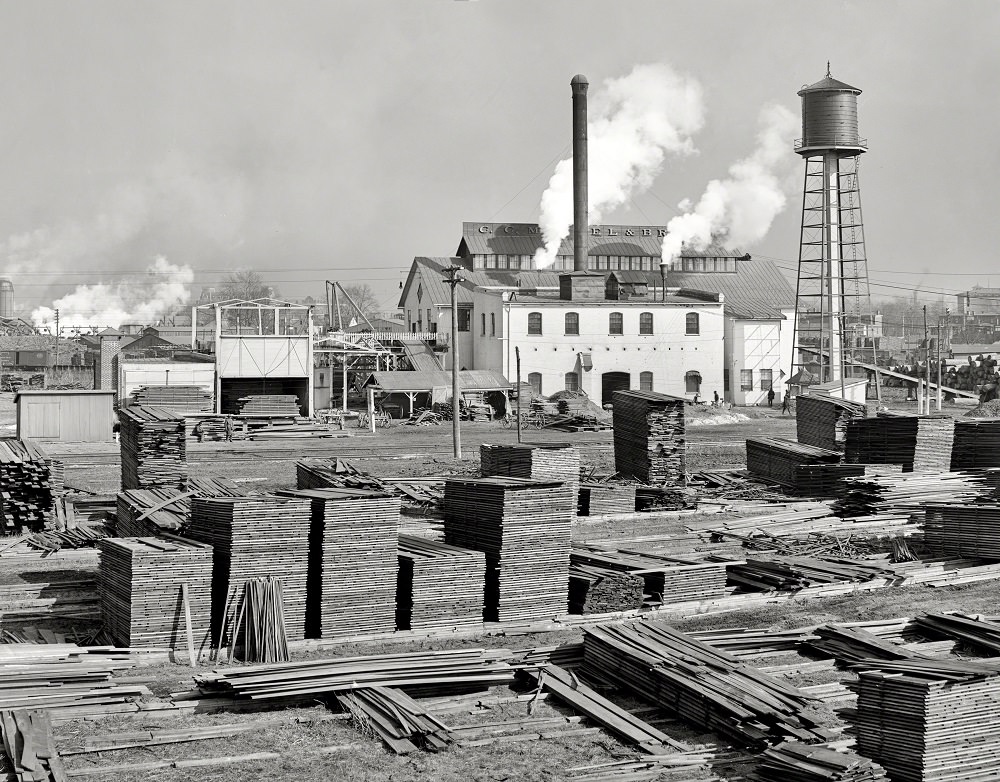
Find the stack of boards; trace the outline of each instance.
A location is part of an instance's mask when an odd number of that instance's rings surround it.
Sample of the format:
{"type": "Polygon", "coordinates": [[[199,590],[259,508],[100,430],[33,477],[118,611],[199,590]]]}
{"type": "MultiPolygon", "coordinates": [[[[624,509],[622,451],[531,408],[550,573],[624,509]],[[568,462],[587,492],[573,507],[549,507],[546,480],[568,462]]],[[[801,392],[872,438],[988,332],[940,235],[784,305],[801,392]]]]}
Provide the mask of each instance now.
{"type": "Polygon", "coordinates": [[[191,496],[206,496],[211,497],[228,496],[232,497],[245,496],[247,491],[226,478],[203,477],[187,479],[182,489],[164,487],[158,488],[124,490],[117,495],[117,515],[115,525],[116,535],[122,537],[139,537],[154,536],[164,533],[180,533],[190,520],[191,496]]]}
{"type": "Polygon", "coordinates": [[[37,531],[42,529],[47,518],[53,509],[54,496],[63,490],[63,463],[49,458],[42,449],[30,440],[19,440],[15,438],[0,438],[0,534],[18,534],[25,531],[37,531]]]}
{"type": "Polygon", "coordinates": [[[990,504],[948,502],[944,503],[930,503],[925,506],[924,542],[929,554],[934,557],[949,558],[975,558],[1000,560],[1000,505],[990,504]]]}
{"type": "Polygon", "coordinates": [[[300,405],[297,395],[252,395],[238,399],[239,409],[239,415],[246,417],[270,417],[293,418],[300,415],[300,405]]]}
{"type": "Polygon", "coordinates": [[[166,410],[152,407],[133,406],[119,409],[122,482],[122,489],[139,489],[157,486],[181,486],[186,476],[186,435],[184,419],[166,410]]]}
{"type": "Polygon", "coordinates": [[[143,386],[133,391],[131,397],[133,405],[150,406],[183,413],[211,412],[213,408],[213,399],[211,393],[207,392],[203,387],[195,385],[190,386],[178,385],[176,386],[143,386]]]}
{"type": "Polygon", "coordinates": [[[482,477],[508,477],[549,481],[558,481],[575,485],[579,483],[581,462],[579,450],[569,444],[525,444],[497,445],[484,444],[480,446],[481,472],[482,477]]]}
{"type": "Polygon", "coordinates": [[[294,640],[305,638],[306,597],[311,503],[308,499],[267,496],[253,496],[240,498],[192,498],[190,523],[186,531],[187,536],[211,545],[214,550],[212,588],[213,629],[225,628],[215,640],[218,645],[227,646],[235,627],[243,597],[243,590],[247,580],[275,575],[281,578],[285,623],[289,639],[294,640]]]}
{"type": "Polygon", "coordinates": [[[799,443],[842,453],[845,449],[847,422],[856,418],[865,418],[867,408],[861,403],[814,394],[801,394],[796,397],[796,437],[799,443]]]}
{"type": "Polygon", "coordinates": [[[494,622],[550,618],[566,614],[567,603],[571,526],[576,507],[576,498],[572,487],[560,483],[523,479],[494,477],[477,479],[448,479],[445,485],[444,512],[445,543],[483,552],[486,556],[484,620],[494,622]]]}
{"type": "Polygon", "coordinates": [[[397,625],[400,630],[416,630],[438,628],[467,628],[481,626],[483,621],[484,583],[486,568],[486,555],[482,552],[459,547],[416,536],[400,535],[399,540],[399,567],[397,593],[397,625]]]}
{"type": "Polygon", "coordinates": [[[579,490],[578,515],[585,516],[595,516],[631,513],[636,510],[636,484],[624,483],[597,482],[599,483],[582,483],[579,490]]]}
{"type": "Polygon", "coordinates": [[[746,450],[747,470],[752,475],[776,483],[795,494],[809,494],[813,488],[807,481],[808,472],[800,469],[804,467],[839,464],[842,456],[839,452],[778,438],[761,437],[746,439],[746,450]]]}
{"type": "Polygon", "coordinates": [[[108,538],[101,541],[98,584],[102,611],[106,628],[117,646],[185,649],[189,621],[195,652],[207,649],[210,642],[211,599],[213,558],[211,546],[177,538],[108,538]],[[188,606],[184,606],[182,587],[186,590],[188,606]]]}
{"type": "Polygon", "coordinates": [[[310,512],[306,614],[306,633],[308,637],[330,638],[353,635],[391,632],[396,629],[396,593],[400,499],[385,492],[354,489],[311,489],[280,492],[280,496],[308,503],[310,512]]]}
{"type": "Polygon", "coordinates": [[[951,457],[951,470],[977,469],[1000,466],[1000,417],[999,418],[955,420],[954,441],[951,457]]]}
{"type": "Polygon", "coordinates": [[[613,393],[613,418],[615,469],[618,474],[650,485],[685,485],[685,399],[652,392],[634,391],[618,391],[613,393]]]}
{"type": "Polygon", "coordinates": [[[955,432],[955,423],[951,417],[938,415],[924,416],[882,413],[873,418],[858,418],[847,421],[845,458],[846,462],[856,464],[901,464],[905,472],[939,472],[950,470],[955,432]]]}

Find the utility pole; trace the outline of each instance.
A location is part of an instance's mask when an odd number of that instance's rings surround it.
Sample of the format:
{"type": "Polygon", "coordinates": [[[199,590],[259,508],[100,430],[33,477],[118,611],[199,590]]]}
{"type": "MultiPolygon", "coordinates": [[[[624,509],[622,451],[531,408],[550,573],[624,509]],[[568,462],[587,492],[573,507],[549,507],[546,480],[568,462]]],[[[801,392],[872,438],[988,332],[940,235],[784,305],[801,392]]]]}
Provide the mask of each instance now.
{"type": "MultiPolygon", "coordinates": [[[[55,325],[55,337],[54,354],[53,367],[58,366],[59,350],[59,336],[60,332],[59,321],[60,314],[58,309],[54,309],[55,325]]],[[[43,387],[48,384],[44,380],[44,373],[43,376],[43,387]]]]}
{"type": "Polygon", "coordinates": [[[446,281],[451,289],[451,320],[452,342],[452,395],[453,443],[454,457],[462,460],[460,422],[460,410],[459,399],[460,395],[459,382],[459,367],[458,320],[456,298],[456,287],[461,281],[457,274],[463,269],[457,266],[452,266],[444,269],[448,276],[446,281]]]}
{"type": "Polygon", "coordinates": [[[930,343],[929,332],[927,322],[927,307],[923,304],[924,336],[924,347],[926,371],[925,370],[926,378],[925,388],[926,392],[925,401],[923,407],[924,414],[930,414],[930,385],[931,379],[929,359],[930,361],[930,343]]]}
{"type": "Polygon", "coordinates": [[[522,389],[521,384],[521,365],[519,347],[515,345],[516,369],[517,397],[517,415],[516,419],[517,441],[520,444],[522,440],[521,425],[521,393],[522,389]]]}

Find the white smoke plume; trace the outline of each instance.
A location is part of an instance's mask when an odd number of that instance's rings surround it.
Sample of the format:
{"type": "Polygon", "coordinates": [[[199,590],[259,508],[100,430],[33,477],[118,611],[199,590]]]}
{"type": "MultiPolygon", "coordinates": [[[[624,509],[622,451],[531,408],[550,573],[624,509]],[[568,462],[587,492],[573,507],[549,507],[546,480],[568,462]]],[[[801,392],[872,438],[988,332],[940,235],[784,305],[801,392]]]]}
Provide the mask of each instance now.
{"type": "MultiPolygon", "coordinates": [[[[689,155],[696,152],[691,138],[704,124],[704,103],[700,84],[692,78],[678,73],[665,64],[637,65],[628,76],[606,80],[589,100],[588,141],[589,163],[589,220],[598,223],[603,214],[622,205],[632,196],[648,189],[661,169],[667,154],[689,155]]],[[[568,236],[573,219],[572,162],[571,158],[559,162],[542,197],[539,222],[545,246],[537,251],[535,261],[538,268],[545,268],[553,263],[563,240],[568,236]]]]}
{"type": "Polygon", "coordinates": [[[100,283],[80,286],[72,292],[54,301],[52,307],[39,307],[32,312],[31,318],[36,326],[54,331],[55,309],[59,310],[59,328],[85,328],[89,326],[118,327],[126,323],[153,324],[190,300],[194,273],[190,266],[172,264],[161,256],[148,266],[146,276],[112,283],[100,283]]]}
{"type": "Polygon", "coordinates": [[[715,241],[735,248],[755,243],[765,236],[775,218],[785,207],[783,163],[791,164],[795,159],[791,154],[791,142],[798,128],[798,120],[792,112],[780,105],[770,105],[761,110],[759,120],[761,129],[758,135],[758,146],[750,156],[730,166],[728,177],[711,181],[695,206],[687,199],[678,206],[684,213],[669,220],[662,246],[662,263],[671,264],[679,257],[683,245],[695,250],[703,250],[715,241]]]}

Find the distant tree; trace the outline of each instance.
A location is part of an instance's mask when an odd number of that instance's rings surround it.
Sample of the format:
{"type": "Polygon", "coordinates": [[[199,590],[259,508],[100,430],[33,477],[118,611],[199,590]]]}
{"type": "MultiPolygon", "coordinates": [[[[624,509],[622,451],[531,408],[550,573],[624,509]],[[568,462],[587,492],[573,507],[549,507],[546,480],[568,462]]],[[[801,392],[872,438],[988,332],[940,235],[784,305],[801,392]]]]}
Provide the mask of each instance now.
{"type": "MultiPolygon", "coordinates": [[[[370,285],[366,284],[354,285],[344,286],[344,289],[364,315],[370,319],[378,314],[379,310],[379,301],[370,285]]],[[[345,320],[350,320],[351,316],[356,316],[354,310],[348,302],[341,301],[341,309],[344,314],[345,320]],[[345,310],[345,303],[348,305],[345,310]]]]}
{"type": "Polygon", "coordinates": [[[276,289],[265,282],[258,272],[248,269],[241,269],[230,274],[223,280],[218,291],[218,298],[222,300],[236,299],[247,300],[274,297],[278,295],[276,289]]]}

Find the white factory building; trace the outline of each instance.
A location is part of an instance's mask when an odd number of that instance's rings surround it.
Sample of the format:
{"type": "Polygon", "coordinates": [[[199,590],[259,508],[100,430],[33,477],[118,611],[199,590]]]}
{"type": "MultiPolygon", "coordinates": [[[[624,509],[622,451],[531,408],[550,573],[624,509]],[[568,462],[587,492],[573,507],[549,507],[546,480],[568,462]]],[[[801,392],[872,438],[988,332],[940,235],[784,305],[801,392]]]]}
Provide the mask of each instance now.
{"type": "Polygon", "coordinates": [[[532,224],[466,223],[455,257],[415,257],[399,301],[409,331],[428,335],[439,347],[447,345],[446,366],[451,361],[450,289],[445,279],[448,266],[459,266],[461,282],[456,288],[460,368],[496,370],[512,380],[516,377],[515,346],[521,354],[521,378],[546,396],[564,389],[583,389],[592,399],[607,401],[612,391],[627,386],[711,401],[714,392],[737,405],[766,403],[767,391],[772,386],[780,403],[791,358],[795,292],[772,262],[717,248],[686,253],[667,274],[665,297],[659,269],[659,248],[666,230],[663,226],[590,226],[587,273],[572,272],[572,242],[565,241],[551,269],[534,270],[534,252],[542,245],[539,228],[532,224]]]}

